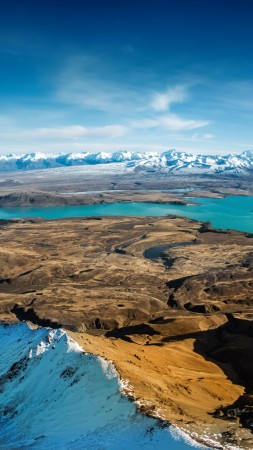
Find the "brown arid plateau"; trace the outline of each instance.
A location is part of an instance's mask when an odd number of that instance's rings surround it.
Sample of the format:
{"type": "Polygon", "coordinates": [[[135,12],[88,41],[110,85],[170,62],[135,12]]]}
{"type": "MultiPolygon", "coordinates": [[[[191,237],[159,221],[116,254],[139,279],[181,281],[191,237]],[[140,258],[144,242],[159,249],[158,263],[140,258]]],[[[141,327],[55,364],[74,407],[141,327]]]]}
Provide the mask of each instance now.
{"type": "Polygon", "coordinates": [[[24,319],[38,326],[63,327],[86,351],[103,356],[114,363],[121,377],[128,381],[128,391],[145,413],[159,416],[180,427],[198,440],[208,442],[217,448],[253,449],[253,327],[252,323],[253,313],[252,299],[253,289],[253,235],[229,230],[214,230],[208,224],[171,216],[160,218],[149,217],[141,218],[80,218],[49,221],[40,219],[0,221],[0,253],[1,267],[0,290],[0,318],[2,323],[13,323],[24,319]]]}

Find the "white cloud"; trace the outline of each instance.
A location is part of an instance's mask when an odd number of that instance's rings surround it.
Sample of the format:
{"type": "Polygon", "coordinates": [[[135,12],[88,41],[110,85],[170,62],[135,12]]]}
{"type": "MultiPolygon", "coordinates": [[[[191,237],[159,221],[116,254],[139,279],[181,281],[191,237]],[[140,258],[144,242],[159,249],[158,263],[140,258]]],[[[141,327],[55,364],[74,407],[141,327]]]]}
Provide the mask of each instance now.
{"type": "Polygon", "coordinates": [[[160,117],[158,120],[158,124],[163,128],[173,131],[183,131],[196,129],[204,127],[210,124],[209,123],[208,121],[199,120],[187,119],[182,118],[176,115],[171,114],[169,115],[160,117]]]}
{"type": "Polygon", "coordinates": [[[151,108],[155,109],[154,110],[162,112],[170,109],[171,105],[175,103],[179,103],[183,102],[186,98],[187,94],[186,89],[183,85],[176,85],[176,86],[172,88],[168,88],[165,92],[161,93],[155,93],[150,104],[151,108]]]}

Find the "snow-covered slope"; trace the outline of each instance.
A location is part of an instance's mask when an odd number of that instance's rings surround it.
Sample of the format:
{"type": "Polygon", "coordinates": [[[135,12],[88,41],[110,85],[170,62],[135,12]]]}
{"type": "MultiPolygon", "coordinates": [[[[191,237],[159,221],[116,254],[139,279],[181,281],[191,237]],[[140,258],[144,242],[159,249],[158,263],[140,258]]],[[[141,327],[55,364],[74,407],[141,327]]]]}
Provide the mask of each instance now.
{"type": "Polygon", "coordinates": [[[253,151],[246,151],[240,154],[213,155],[201,154],[192,154],[184,152],[178,152],[174,150],[170,150],[160,154],[155,152],[149,153],[141,153],[122,151],[112,153],[98,152],[100,153],[83,152],[79,153],[57,154],[34,153],[19,155],[6,155],[0,156],[0,171],[29,170],[70,166],[87,165],[110,164],[121,163],[129,171],[138,171],[142,170],[153,171],[161,171],[177,173],[185,172],[186,173],[247,173],[253,170],[253,151]]]}
{"type": "Polygon", "coordinates": [[[152,450],[156,448],[160,450],[190,450],[189,445],[182,441],[173,440],[168,428],[161,427],[160,422],[137,413],[135,405],[120,393],[120,382],[117,374],[112,365],[103,359],[83,352],[81,348],[61,330],[38,329],[33,331],[24,323],[11,326],[0,326],[0,391],[1,395],[0,410],[0,448],[7,450],[19,449],[62,450],[66,449],[71,450],[152,450]]]}

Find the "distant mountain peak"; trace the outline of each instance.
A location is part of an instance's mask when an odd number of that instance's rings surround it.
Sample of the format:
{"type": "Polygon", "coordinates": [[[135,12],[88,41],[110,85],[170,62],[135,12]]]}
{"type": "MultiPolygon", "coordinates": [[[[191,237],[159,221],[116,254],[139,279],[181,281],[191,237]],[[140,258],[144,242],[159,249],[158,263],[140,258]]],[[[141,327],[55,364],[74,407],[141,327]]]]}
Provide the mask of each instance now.
{"type": "Polygon", "coordinates": [[[247,150],[240,154],[234,154],[230,153],[225,155],[197,154],[182,152],[171,149],[160,154],[156,152],[133,152],[125,150],[110,153],[102,152],[90,152],[86,151],[67,153],[51,153],[35,152],[18,155],[14,154],[0,156],[0,171],[31,170],[61,167],[68,166],[91,165],[119,163],[124,164],[127,171],[150,171],[170,173],[225,173],[237,174],[253,171],[253,150],[247,150]]]}

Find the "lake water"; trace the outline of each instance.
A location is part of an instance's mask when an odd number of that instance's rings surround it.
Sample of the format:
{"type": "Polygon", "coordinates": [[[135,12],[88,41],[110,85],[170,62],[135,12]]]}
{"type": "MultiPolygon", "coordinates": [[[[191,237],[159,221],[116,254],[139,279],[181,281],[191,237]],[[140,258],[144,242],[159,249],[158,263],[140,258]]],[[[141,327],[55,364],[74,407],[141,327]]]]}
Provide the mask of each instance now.
{"type": "Polygon", "coordinates": [[[49,219],[55,219],[71,217],[90,216],[163,216],[170,214],[183,216],[202,221],[210,221],[214,227],[221,228],[232,228],[242,231],[253,232],[253,197],[239,196],[233,196],[222,199],[200,198],[188,199],[198,203],[198,205],[180,205],[149,203],[120,203],[93,205],[69,206],[61,206],[32,208],[26,207],[4,208],[0,208],[0,219],[31,217],[41,217],[49,219]]]}

